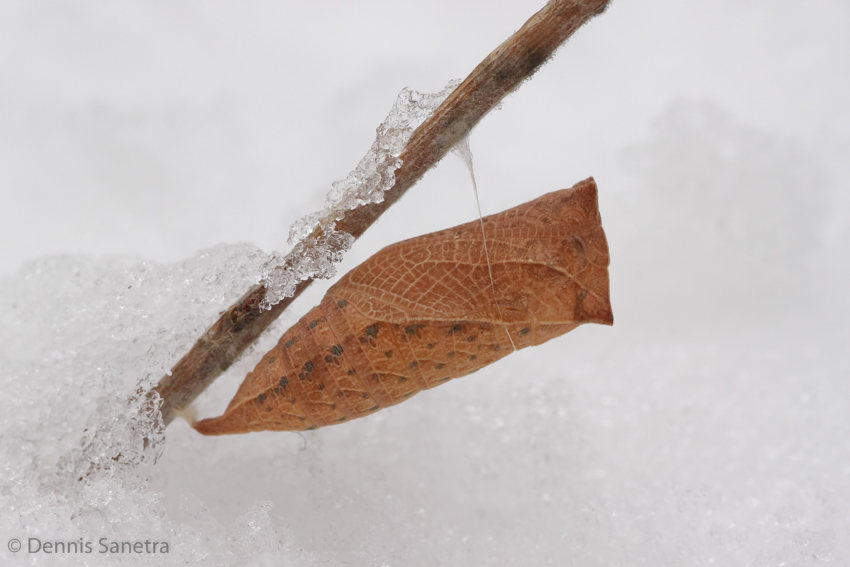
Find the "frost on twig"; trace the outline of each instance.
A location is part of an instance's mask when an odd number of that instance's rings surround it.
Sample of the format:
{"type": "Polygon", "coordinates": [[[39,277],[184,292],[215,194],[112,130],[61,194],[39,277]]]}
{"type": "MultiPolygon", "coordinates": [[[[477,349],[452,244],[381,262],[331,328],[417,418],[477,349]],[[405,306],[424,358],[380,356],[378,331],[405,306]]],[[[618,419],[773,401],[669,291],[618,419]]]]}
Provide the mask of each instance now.
{"type": "Polygon", "coordinates": [[[314,278],[332,278],[336,272],[334,264],[340,262],[345,251],[349,249],[355,240],[352,235],[328,228],[319,238],[308,237],[297,243],[290,253],[285,255],[273,254],[262,270],[262,279],[267,291],[259,306],[265,311],[283,299],[294,295],[297,284],[302,281],[314,278]]]}
{"type": "Polygon", "coordinates": [[[289,243],[295,246],[286,256],[275,253],[263,268],[262,279],[267,291],[260,305],[261,309],[269,309],[283,299],[292,296],[298,283],[313,278],[330,278],[336,274],[335,266],[356,239],[351,235],[335,229],[336,222],[342,219],[347,211],[366,205],[384,201],[384,193],[395,185],[395,172],[402,164],[400,156],[415,129],[431,116],[434,111],[462,81],[453,79],[442,91],[432,94],[425,94],[405,88],[399,94],[388,116],[378,128],[375,141],[354,170],[343,179],[334,183],[322,210],[303,217],[294,223],[290,229],[289,243]],[[317,227],[322,229],[319,237],[311,236],[317,227]]]}

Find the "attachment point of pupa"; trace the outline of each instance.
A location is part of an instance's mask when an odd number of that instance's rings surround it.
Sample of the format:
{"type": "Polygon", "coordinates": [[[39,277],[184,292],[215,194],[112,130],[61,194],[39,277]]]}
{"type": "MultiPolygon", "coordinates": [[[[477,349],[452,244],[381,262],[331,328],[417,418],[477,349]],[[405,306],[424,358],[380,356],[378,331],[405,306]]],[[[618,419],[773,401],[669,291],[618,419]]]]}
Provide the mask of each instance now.
{"type": "Polygon", "coordinates": [[[176,408],[173,412],[174,416],[184,419],[192,428],[198,421],[198,410],[192,403],[182,408],[176,408]]]}

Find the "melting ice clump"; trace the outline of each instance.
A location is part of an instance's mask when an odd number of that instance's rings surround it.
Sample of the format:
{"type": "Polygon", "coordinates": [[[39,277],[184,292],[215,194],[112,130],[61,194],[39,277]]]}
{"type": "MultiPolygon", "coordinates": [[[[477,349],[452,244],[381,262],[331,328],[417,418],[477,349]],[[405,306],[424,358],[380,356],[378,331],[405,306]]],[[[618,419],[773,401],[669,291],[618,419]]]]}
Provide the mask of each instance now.
{"type": "Polygon", "coordinates": [[[415,129],[422,124],[462,81],[453,79],[442,91],[432,94],[425,94],[403,88],[388,116],[378,128],[375,142],[354,170],[343,179],[334,183],[327,197],[324,209],[303,217],[294,223],[290,230],[289,243],[295,246],[287,255],[274,254],[261,273],[268,290],[260,306],[266,310],[286,297],[293,296],[297,283],[312,278],[329,278],[335,275],[334,264],[339,262],[354,240],[352,235],[334,230],[335,222],[343,218],[346,211],[365,205],[383,202],[384,193],[395,184],[395,171],[403,164],[399,157],[415,129]],[[323,229],[324,234],[319,240],[309,236],[318,225],[323,229]]]}

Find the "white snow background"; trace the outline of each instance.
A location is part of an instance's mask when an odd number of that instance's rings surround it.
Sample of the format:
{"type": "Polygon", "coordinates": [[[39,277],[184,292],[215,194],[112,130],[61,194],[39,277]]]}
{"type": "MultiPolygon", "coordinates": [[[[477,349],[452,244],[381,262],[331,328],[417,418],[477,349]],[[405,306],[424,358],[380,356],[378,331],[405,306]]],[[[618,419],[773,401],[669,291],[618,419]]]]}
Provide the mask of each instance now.
{"type": "MultiPolygon", "coordinates": [[[[285,249],[290,223],[322,206],[325,193],[357,164],[402,87],[436,93],[452,78],[461,78],[543,5],[538,1],[347,2],[3,0],[0,14],[0,565],[344,565],[797,566],[850,564],[850,196],[850,7],[845,0],[615,1],[472,133],[471,144],[484,214],[494,213],[594,175],[610,249],[614,328],[588,326],[365,419],[316,431],[204,438],[178,420],[162,436],[149,433],[157,418],[135,395],[166,372],[222,310],[254,282],[269,252],[285,249]],[[100,540],[169,542],[169,554],[100,554],[100,540]],[[28,553],[29,537],[45,542],[93,542],[93,553],[28,553]],[[24,543],[16,554],[6,547],[13,537],[24,543]]],[[[469,177],[459,159],[450,155],[354,245],[340,271],[346,271],[388,243],[475,219],[477,211],[469,177]]],[[[257,359],[331,284],[319,281],[197,404],[202,416],[218,415],[257,359]]]]}

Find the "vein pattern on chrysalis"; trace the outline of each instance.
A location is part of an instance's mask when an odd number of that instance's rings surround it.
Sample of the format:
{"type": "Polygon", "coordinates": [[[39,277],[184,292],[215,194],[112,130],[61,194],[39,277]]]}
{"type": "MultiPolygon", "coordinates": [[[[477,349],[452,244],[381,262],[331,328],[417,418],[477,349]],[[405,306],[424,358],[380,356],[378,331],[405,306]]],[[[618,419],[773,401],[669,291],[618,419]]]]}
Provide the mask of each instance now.
{"type": "Polygon", "coordinates": [[[289,330],[248,375],[222,416],[195,423],[198,432],[213,435],[269,430],[307,430],[359,418],[409,398],[420,391],[469,374],[510,354],[513,350],[538,345],[586,323],[613,324],[608,279],[609,250],[599,216],[596,183],[590,178],[569,189],[552,192],[515,208],[456,227],[396,243],[379,252],[341,278],[327,293],[322,301],[289,330]]]}

